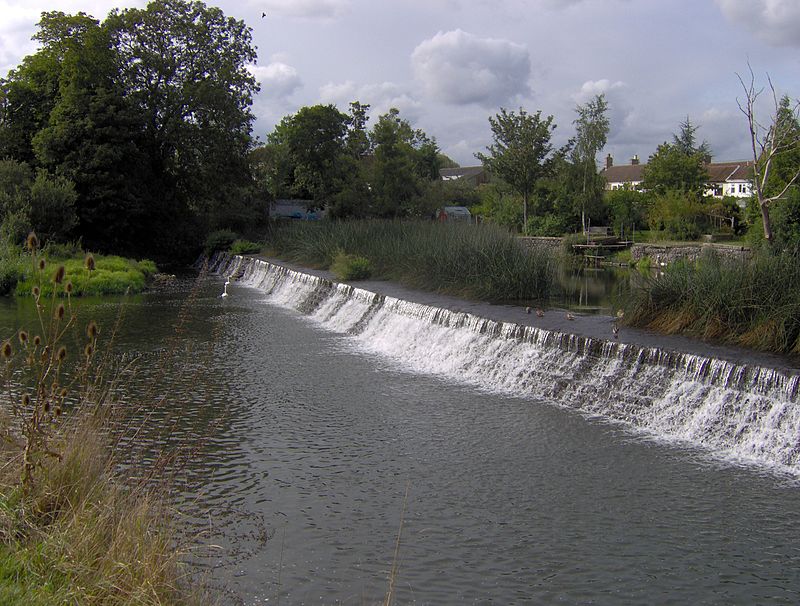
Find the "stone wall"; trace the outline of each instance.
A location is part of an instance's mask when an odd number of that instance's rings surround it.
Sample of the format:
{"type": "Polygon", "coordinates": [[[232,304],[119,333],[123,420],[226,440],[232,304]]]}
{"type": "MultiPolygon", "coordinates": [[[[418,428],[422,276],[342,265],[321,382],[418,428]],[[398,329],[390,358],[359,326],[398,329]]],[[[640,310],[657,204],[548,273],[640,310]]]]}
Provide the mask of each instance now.
{"type": "Polygon", "coordinates": [[[668,264],[680,259],[695,260],[707,249],[712,249],[721,256],[732,258],[747,258],[751,253],[750,249],[745,247],[726,244],[715,244],[706,243],[702,244],[670,245],[640,244],[634,244],[631,248],[631,258],[635,263],[645,257],[649,258],[652,266],[660,266],[664,264],[668,264]]]}
{"type": "Polygon", "coordinates": [[[525,237],[519,237],[520,242],[527,247],[539,246],[551,249],[557,252],[561,248],[562,238],[558,237],[535,237],[527,236],[525,237]]]}

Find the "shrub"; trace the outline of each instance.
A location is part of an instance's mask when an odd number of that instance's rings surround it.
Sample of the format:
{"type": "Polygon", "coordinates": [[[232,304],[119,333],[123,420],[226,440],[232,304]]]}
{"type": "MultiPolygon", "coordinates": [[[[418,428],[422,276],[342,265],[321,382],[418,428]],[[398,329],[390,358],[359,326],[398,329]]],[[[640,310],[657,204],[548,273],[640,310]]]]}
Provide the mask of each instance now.
{"type": "Polygon", "coordinates": [[[248,240],[236,239],[230,246],[229,252],[234,255],[257,254],[261,252],[261,245],[257,243],[248,240]]]}
{"type": "Polygon", "coordinates": [[[230,230],[225,229],[212,232],[207,236],[204,247],[204,251],[206,255],[210,255],[216,252],[229,250],[231,246],[237,238],[237,234],[230,230]]]}
{"type": "Polygon", "coordinates": [[[330,269],[338,279],[343,281],[358,280],[362,280],[370,278],[372,273],[371,265],[368,259],[354,255],[350,255],[340,251],[335,257],[331,265],[330,269]]]}

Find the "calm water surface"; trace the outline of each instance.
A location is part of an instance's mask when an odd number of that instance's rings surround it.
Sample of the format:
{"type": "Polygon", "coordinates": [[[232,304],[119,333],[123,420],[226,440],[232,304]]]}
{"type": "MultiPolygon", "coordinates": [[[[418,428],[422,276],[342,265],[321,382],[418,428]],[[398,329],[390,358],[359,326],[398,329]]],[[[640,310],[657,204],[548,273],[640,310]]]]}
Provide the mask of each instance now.
{"type": "MultiPolygon", "coordinates": [[[[188,450],[188,462],[175,480],[174,494],[197,547],[189,557],[223,594],[222,604],[376,604],[386,594],[398,531],[403,524],[395,586],[397,604],[792,604],[800,602],[800,488],[785,478],[708,461],[701,453],[642,440],[617,427],[531,399],[512,398],[461,386],[455,380],[413,375],[388,362],[359,352],[349,337],[324,331],[297,313],[269,305],[261,292],[234,286],[227,301],[219,298],[221,283],[208,280],[187,307],[188,282],[131,300],[114,347],[141,356],[140,369],[130,392],[146,393],[147,410],[132,408],[145,437],[188,450]]],[[[30,306],[3,300],[0,323],[5,332],[30,319],[30,306]]],[[[114,302],[89,302],[83,309],[109,327],[118,307],[114,302]]],[[[131,443],[131,453],[148,464],[152,453],[131,443]]]]}

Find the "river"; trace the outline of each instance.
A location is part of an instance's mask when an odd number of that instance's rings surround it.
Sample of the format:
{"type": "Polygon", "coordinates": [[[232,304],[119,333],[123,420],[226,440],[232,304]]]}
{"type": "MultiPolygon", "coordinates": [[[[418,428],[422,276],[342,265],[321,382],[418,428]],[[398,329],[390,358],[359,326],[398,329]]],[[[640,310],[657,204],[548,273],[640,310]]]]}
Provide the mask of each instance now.
{"type": "MultiPolygon", "coordinates": [[[[586,360],[603,357],[584,341],[583,350],[538,337],[510,337],[486,324],[473,331],[468,318],[422,318],[416,308],[381,317],[388,305],[354,292],[338,299],[313,281],[269,280],[251,273],[229,287],[230,296],[221,299],[222,279],[203,280],[192,296],[190,280],[131,299],[113,348],[140,356],[139,371],[128,387],[129,400],[147,404],[131,410],[142,428],[130,451],[146,466],[163,445],[188,453],[173,482],[174,499],[185,516],[194,550],[187,555],[228,604],[376,604],[387,594],[394,563],[394,604],[722,604],[797,603],[800,599],[800,522],[796,431],[773,423],[770,440],[686,427],[678,419],[692,402],[769,406],[784,398],[784,409],[796,407],[796,391],[774,378],[763,390],[738,400],[713,396],[714,368],[688,376],[673,399],[654,395],[657,374],[675,382],[674,373],[692,360],[672,357],[652,375],[630,351],[602,364],[604,375],[596,379],[586,360]],[[637,416],[656,402],[660,408],[677,407],[652,422],[637,416]],[[633,374],[620,367],[638,361],[641,367],[633,374]],[[423,339],[416,331],[430,325],[423,339]]],[[[30,305],[3,300],[0,324],[6,331],[30,319],[30,305]]],[[[114,301],[86,301],[81,312],[110,327],[118,307],[114,301]]]]}

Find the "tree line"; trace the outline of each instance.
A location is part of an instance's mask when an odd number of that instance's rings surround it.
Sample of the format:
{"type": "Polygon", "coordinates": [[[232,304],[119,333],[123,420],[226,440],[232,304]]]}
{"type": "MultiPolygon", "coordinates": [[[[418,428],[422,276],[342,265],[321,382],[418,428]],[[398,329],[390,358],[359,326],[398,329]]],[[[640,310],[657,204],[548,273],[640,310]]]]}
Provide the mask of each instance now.
{"type": "Polygon", "coordinates": [[[222,226],[242,230],[260,214],[248,158],[253,143],[251,103],[259,87],[247,67],[256,57],[250,30],[243,22],[225,16],[220,9],[182,0],[153,0],[146,7],[112,11],[102,22],[84,13],[69,15],[59,12],[43,12],[35,36],[40,48],[0,81],[0,231],[5,240],[19,242],[31,228],[53,239],[78,239],[94,250],[161,256],[190,252],[209,230],[222,226]]]}

